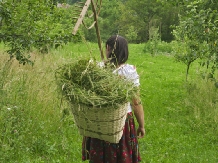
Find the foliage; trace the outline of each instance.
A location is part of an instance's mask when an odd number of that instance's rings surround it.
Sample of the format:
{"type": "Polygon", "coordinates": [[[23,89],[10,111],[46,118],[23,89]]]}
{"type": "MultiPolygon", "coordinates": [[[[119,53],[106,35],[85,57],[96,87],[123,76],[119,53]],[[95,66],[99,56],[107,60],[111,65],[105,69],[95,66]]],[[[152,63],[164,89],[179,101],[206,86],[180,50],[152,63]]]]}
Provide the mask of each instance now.
{"type": "Polygon", "coordinates": [[[149,30],[149,40],[151,47],[151,55],[156,55],[157,51],[157,45],[159,41],[160,43],[159,29],[154,27],[151,27],[149,30]]]}
{"type": "Polygon", "coordinates": [[[19,2],[13,2],[9,1],[0,2],[0,17],[2,17],[2,23],[0,27],[1,35],[1,40],[10,47],[9,48],[8,52],[11,58],[15,57],[19,62],[23,64],[28,63],[33,63],[30,59],[31,55],[24,55],[26,51],[30,51],[33,47],[38,48],[40,52],[47,53],[51,46],[57,47],[72,41],[77,41],[77,37],[73,38],[71,33],[72,27],[72,22],[70,14],[71,13],[71,9],[58,8],[51,3],[51,1],[44,1],[43,3],[40,1],[31,0],[19,2]]]}
{"type": "Polygon", "coordinates": [[[119,32],[118,23],[121,11],[119,10],[119,6],[120,2],[116,0],[103,0],[102,3],[102,7],[100,11],[100,16],[101,18],[99,22],[102,33],[102,40],[107,40],[110,36],[114,34],[118,34],[119,32]]]}
{"type": "Polygon", "coordinates": [[[217,53],[218,47],[217,42],[218,34],[217,36],[218,31],[217,24],[218,26],[217,15],[217,11],[212,9],[205,5],[205,1],[195,1],[187,5],[188,10],[187,10],[185,15],[181,15],[180,20],[180,25],[176,27],[174,34],[177,40],[182,44],[184,44],[185,50],[182,54],[180,51],[178,51],[176,57],[178,60],[184,62],[187,66],[187,74],[191,63],[193,63],[197,59],[201,59],[200,63],[207,68],[211,68],[213,74],[218,65],[218,57],[217,53]]]}
{"type": "MultiPolygon", "coordinates": [[[[178,8],[170,3],[162,3],[158,1],[151,1],[147,0],[142,1],[132,0],[125,1],[109,0],[104,0],[102,3],[102,7],[98,19],[101,33],[101,37],[103,41],[104,41],[114,34],[118,34],[122,35],[127,38],[129,42],[136,43],[145,42],[149,40],[149,35],[150,29],[155,28],[160,28],[159,33],[162,40],[169,42],[173,40],[172,30],[171,25],[178,25],[178,8]]],[[[96,41],[95,30],[93,29],[88,30],[86,29],[83,31],[87,40],[92,41],[96,41]]],[[[84,21],[88,24],[91,24],[93,20],[89,18],[84,21]]]]}
{"type": "Polygon", "coordinates": [[[175,51],[173,50],[179,46],[176,45],[177,43],[173,41],[169,43],[167,42],[161,41],[160,35],[159,32],[159,28],[156,28],[152,27],[151,29],[150,27],[149,34],[150,35],[149,38],[150,38],[148,42],[146,42],[143,50],[146,53],[150,53],[152,57],[153,56],[156,56],[154,55],[161,54],[174,55],[173,51],[175,51]]]}
{"type": "MultiPolygon", "coordinates": [[[[119,7],[120,2],[119,2],[116,0],[104,0],[102,3],[102,5],[99,11],[100,11],[98,19],[99,26],[100,30],[101,38],[103,41],[106,41],[111,35],[120,33],[119,32],[118,23],[120,14],[119,7]]],[[[90,41],[97,41],[96,32],[93,28],[88,30],[85,28],[83,28],[83,31],[87,40],[90,41]]],[[[91,18],[87,16],[84,21],[87,25],[88,26],[92,24],[93,22],[93,17],[91,17],[91,18]]],[[[89,10],[93,9],[90,6],[89,10]]],[[[100,8],[100,4],[98,4],[99,6],[100,8]]],[[[100,1],[95,1],[98,2],[100,1]]]]}
{"type": "Polygon", "coordinates": [[[130,0],[120,4],[120,9],[121,13],[120,18],[118,23],[120,35],[126,36],[127,32],[129,29],[129,27],[133,27],[136,31],[137,35],[137,40],[133,40],[136,42],[145,42],[149,40],[149,32],[151,28],[159,28],[160,30],[161,39],[164,41],[168,41],[168,42],[172,41],[173,37],[171,33],[172,29],[169,27],[172,25],[178,24],[177,17],[178,11],[176,7],[167,2],[163,3],[160,3],[162,2],[156,0],[152,1],[147,0],[141,1],[134,0],[130,0]]]}
{"type": "Polygon", "coordinates": [[[137,41],[137,28],[136,30],[134,26],[130,26],[127,32],[126,31],[126,36],[125,34],[127,41],[128,39],[128,42],[132,43],[130,42],[135,42],[136,39],[137,41]]]}
{"type": "MultiPolygon", "coordinates": [[[[25,56],[22,52],[28,50],[32,47],[35,47],[42,51],[47,52],[51,46],[52,46],[61,44],[72,40],[70,25],[74,26],[76,19],[72,22],[71,18],[73,17],[71,10],[75,11],[77,10],[73,7],[76,2],[83,2],[85,1],[65,0],[53,0],[40,2],[31,0],[27,4],[27,1],[16,2],[11,0],[8,0],[3,3],[1,1],[1,6],[8,7],[7,11],[1,9],[1,17],[3,17],[2,25],[6,27],[1,29],[2,37],[5,41],[6,38],[2,36],[8,35],[6,43],[14,50],[9,51],[11,55],[16,57],[24,62],[28,60],[29,55],[25,56]],[[57,3],[67,3],[71,5],[70,9],[55,8],[57,3]],[[11,26],[4,23],[6,19],[9,19],[11,26]],[[65,23],[63,21],[53,18],[56,17],[61,17],[62,20],[64,19],[65,23]],[[14,29],[12,25],[20,27],[18,29],[14,29]],[[56,30],[60,28],[65,29],[60,32],[56,30]],[[39,32],[43,36],[38,37],[39,32]],[[21,20],[23,25],[19,25],[21,20]],[[6,28],[11,29],[6,32],[6,28]],[[15,12],[17,13],[15,18],[14,16],[15,12]],[[61,9],[61,13],[57,11],[61,9]],[[8,43],[10,42],[18,42],[16,43],[8,43]],[[9,5],[9,1],[12,5],[9,5]],[[28,31],[33,31],[32,33],[28,31]],[[29,11],[26,9],[29,8],[29,11]]],[[[171,2],[164,3],[157,0],[153,1],[141,1],[131,0],[127,1],[107,0],[102,1],[102,7],[98,19],[102,41],[106,41],[112,34],[120,34],[127,38],[129,42],[141,43],[149,40],[149,34],[150,28],[160,28],[159,33],[162,40],[169,42],[173,40],[171,25],[174,25],[178,23],[177,19],[178,7],[170,3],[171,2]]],[[[83,28],[81,35],[85,34],[86,40],[96,42],[97,40],[95,29],[93,28],[89,30],[83,28]]],[[[85,22],[87,26],[92,25],[93,19],[86,16],[85,22]]],[[[73,41],[78,41],[79,37],[73,37],[73,41]]],[[[91,10],[91,5],[88,9],[91,10]]]]}
{"type": "MultiPolygon", "coordinates": [[[[144,44],[145,45],[143,51],[143,52],[151,54],[151,56],[163,54],[166,55],[170,55],[174,56],[176,54],[174,53],[175,49],[181,48],[180,47],[180,46],[177,42],[173,41],[169,43],[168,42],[160,41],[156,41],[156,43],[152,42],[154,41],[149,41],[144,44]],[[155,44],[157,45],[154,45],[155,44]]],[[[181,49],[181,52],[183,52],[183,49],[181,49]]]]}
{"type": "Polygon", "coordinates": [[[147,13],[147,11],[151,8],[148,8],[146,7],[146,10],[144,10],[145,8],[143,7],[143,10],[141,7],[139,9],[139,6],[143,6],[147,6],[146,5],[147,1],[128,1],[120,5],[120,9],[121,13],[119,22],[118,26],[120,35],[126,36],[127,33],[128,35],[127,31],[129,31],[129,27],[134,27],[134,29],[136,29],[137,36],[137,40],[144,41],[147,39],[148,35],[147,36],[148,30],[148,23],[150,19],[148,19],[149,14],[153,14],[151,13],[147,13]],[[142,18],[143,16],[143,20],[142,18]]]}
{"type": "Polygon", "coordinates": [[[72,4],[73,4],[77,2],[80,2],[82,0],[64,0],[67,2],[65,3],[72,4]]]}
{"type": "Polygon", "coordinates": [[[173,34],[173,30],[172,26],[180,25],[179,24],[179,20],[178,15],[182,13],[181,12],[177,6],[170,3],[163,2],[163,8],[161,8],[161,14],[159,16],[161,20],[159,30],[160,28],[160,36],[162,41],[169,42],[173,41],[175,39],[173,34]]]}

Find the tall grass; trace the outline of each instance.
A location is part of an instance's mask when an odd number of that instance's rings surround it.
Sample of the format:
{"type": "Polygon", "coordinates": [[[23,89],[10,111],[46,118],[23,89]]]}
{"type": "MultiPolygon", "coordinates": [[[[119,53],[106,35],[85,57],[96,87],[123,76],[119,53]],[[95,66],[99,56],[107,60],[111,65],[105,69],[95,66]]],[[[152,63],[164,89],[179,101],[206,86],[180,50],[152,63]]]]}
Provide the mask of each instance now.
{"type": "Polygon", "coordinates": [[[16,60],[9,61],[5,54],[1,54],[1,68],[0,72],[1,80],[1,94],[0,107],[1,111],[0,118],[0,127],[1,137],[0,141],[1,145],[0,162],[59,162],[67,162],[80,160],[80,150],[73,147],[80,145],[81,139],[78,135],[72,117],[68,115],[68,109],[63,111],[65,104],[61,102],[61,97],[57,94],[56,85],[54,78],[54,73],[58,63],[64,62],[67,58],[63,59],[62,56],[50,55],[41,56],[37,54],[33,54],[36,59],[35,65],[33,67],[28,65],[23,66],[18,64],[16,60]]]}
{"type": "MultiPolygon", "coordinates": [[[[54,73],[58,66],[74,58],[79,55],[93,55],[100,60],[100,54],[98,50],[97,44],[86,43],[88,44],[81,44],[66,45],[63,49],[51,50],[49,54],[43,55],[33,52],[32,57],[35,61],[34,67],[27,65],[23,66],[18,64],[16,60],[8,61],[8,55],[1,50],[0,55],[1,59],[0,64],[0,142],[0,162],[15,163],[39,163],[44,162],[53,163],[81,163],[81,149],[82,137],[79,135],[67,104],[62,100],[56,89],[54,73]]],[[[186,67],[181,63],[175,62],[172,55],[158,55],[152,56],[144,52],[144,44],[130,44],[130,50],[129,63],[136,65],[138,71],[140,75],[142,100],[145,112],[145,124],[147,134],[144,139],[140,139],[140,152],[144,163],[169,162],[182,162],[186,163],[194,162],[205,163],[218,162],[218,158],[217,153],[218,149],[217,100],[217,91],[213,85],[213,82],[199,79],[198,77],[197,64],[191,67],[188,83],[185,80],[185,75],[186,67]]]]}
{"type": "Polygon", "coordinates": [[[187,98],[186,96],[185,102],[186,106],[190,107],[193,111],[196,119],[201,120],[206,120],[213,121],[215,124],[218,123],[218,90],[215,86],[215,82],[212,80],[205,80],[199,79],[197,84],[196,82],[190,83],[187,85],[188,89],[187,98]]]}

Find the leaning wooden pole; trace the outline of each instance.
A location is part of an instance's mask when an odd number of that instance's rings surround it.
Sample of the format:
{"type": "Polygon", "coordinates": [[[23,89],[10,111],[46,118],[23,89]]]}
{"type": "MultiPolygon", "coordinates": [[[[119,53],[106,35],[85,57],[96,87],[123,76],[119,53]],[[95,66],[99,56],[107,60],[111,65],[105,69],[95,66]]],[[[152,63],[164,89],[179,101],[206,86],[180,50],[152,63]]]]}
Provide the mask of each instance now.
{"type": "Polygon", "coordinates": [[[102,61],[104,61],[104,56],[102,47],[101,42],[100,32],[98,24],[98,20],[97,22],[98,18],[98,15],[96,11],[96,6],[94,2],[94,0],[91,0],[92,8],[94,15],[95,27],[98,40],[98,44],[101,56],[102,61]]]}
{"type": "Polygon", "coordinates": [[[91,2],[92,6],[92,10],[94,15],[94,22],[92,26],[90,28],[94,25],[95,25],[96,33],[98,41],[98,44],[101,56],[102,61],[104,61],[104,56],[102,47],[101,42],[100,32],[98,24],[98,14],[96,10],[96,6],[94,0],[87,0],[81,12],[80,16],[77,21],[72,33],[74,35],[76,34],[79,28],[79,27],[83,22],[84,17],[87,11],[90,4],[91,2]]]}
{"type": "Polygon", "coordinates": [[[87,0],[81,12],[80,16],[77,21],[72,33],[74,36],[76,34],[79,28],[79,27],[82,23],[85,15],[91,2],[91,0],[87,0]]]}

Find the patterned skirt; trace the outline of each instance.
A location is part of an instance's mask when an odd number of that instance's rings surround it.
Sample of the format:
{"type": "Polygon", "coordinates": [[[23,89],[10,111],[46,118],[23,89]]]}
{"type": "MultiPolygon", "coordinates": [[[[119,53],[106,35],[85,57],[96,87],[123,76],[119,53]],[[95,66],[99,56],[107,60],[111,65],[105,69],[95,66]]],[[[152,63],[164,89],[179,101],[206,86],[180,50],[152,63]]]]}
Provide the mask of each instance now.
{"type": "Polygon", "coordinates": [[[139,150],[137,137],[134,120],[132,113],[128,113],[124,128],[122,137],[118,144],[108,142],[94,138],[86,137],[83,138],[82,147],[82,159],[83,161],[87,160],[91,160],[88,162],[93,163],[137,163],[141,161],[139,150]]]}

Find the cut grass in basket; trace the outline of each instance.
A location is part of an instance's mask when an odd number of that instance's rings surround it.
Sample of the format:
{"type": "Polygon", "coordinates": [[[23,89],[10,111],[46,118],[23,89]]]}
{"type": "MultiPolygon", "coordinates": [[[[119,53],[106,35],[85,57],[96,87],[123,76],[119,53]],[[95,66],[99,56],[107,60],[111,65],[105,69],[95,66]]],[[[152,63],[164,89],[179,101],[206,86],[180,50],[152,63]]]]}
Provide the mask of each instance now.
{"type": "Polygon", "coordinates": [[[97,107],[114,106],[119,106],[127,102],[137,94],[137,88],[133,85],[131,81],[124,80],[124,79],[116,74],[112,73],[113,72],[111,68],[105,67],[103,68],[99,66],[95,59],[87,58],[79,58],[73,62],[65,64],[61,66],[57,69],[56,74],[57,83],[63,95],[70,103],[75,104],[83,104],[89,106],[97,107]]]}

